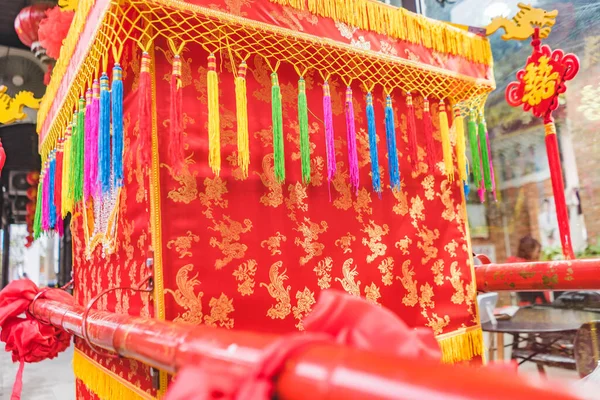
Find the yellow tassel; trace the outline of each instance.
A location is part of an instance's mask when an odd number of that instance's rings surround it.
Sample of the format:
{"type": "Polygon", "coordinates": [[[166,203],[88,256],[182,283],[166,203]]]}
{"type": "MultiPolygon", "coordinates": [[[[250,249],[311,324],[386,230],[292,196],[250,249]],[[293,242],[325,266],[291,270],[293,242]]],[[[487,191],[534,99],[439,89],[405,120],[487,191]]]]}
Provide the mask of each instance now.
{"type": "Polygon", "coordinates": [[[442,352],[442,362],[449,364],[470,360],[477,356],[483,355],[484,347],[483,334],[480,327],[475,327],[459,332],[454,332],[447,335],[441,335],[437,337],[438,343],[442,352]]]}
{"type": "Polygon", "coordinates": [[[464,121],[460,111],[460,107],[454,107],[454,123],[456,138],[456,147],[459,177],[462,182],[467,182],[468,179],[467,174],[466,143],[465,139],[464,126],[464,121]]]}
{"type": "Polygon", "coordinates": [[[247,65],[244,60],[240,65],[238,72],[238,76],[235,79],[236,110],[237,112],[237,135],[238,157],[238,165],[242,170],[244,179],[248,177],[248,169],[250,161],[249,148],[248,123],[247,106],[246,77],[247,69],[247,65]]]}
{"type": "Polygon", "coordinates": [[[447,178],[451,183],[454,179],[454,169],[452,149],[450,138],[449,129],[449,123],[445,104],[442,99],[439,104],[440,133],[442,142],[443,156],[445,168],[447,178]]]}
{"type": "Polygon", "coordinates": [[[220,172],[221,164],[220,141],[219,93],[218,80],[216,69],[216,59],[214,54],[210,54],[208,58],[207,88],[208,102],[208,125],[209,147],[209,165],[214,173],[218,176],[220,172]]]}
{"type": "Polygon", "coordinates": [[[64,219],[71,210],[72,205],[69,199],[69,194],[71,162],[71,126],[68,126],[64,144],[63,157],[62,182],[61,197],[61,214],[64,219]]]}
{"type": "Polygon", "coordinates": [[[73,369],[75,377],[81,381],[85,386],[102,400],[110,400],[114,399],[125,400],[140,400],[153,399],[153,397],[112,372],[97,364],[81,352],[76,350],[73,357],[73,369]]]}

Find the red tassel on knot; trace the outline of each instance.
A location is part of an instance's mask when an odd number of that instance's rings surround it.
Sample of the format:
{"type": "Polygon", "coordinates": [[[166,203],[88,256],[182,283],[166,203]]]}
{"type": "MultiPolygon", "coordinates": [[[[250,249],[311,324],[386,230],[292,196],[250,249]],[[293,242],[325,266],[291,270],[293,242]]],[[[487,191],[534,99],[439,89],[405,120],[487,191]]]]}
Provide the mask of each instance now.
{"type": "Polygon", "coordinates": [[[170,86],[170,139],[169,150],[171,161],[171,167],[175,173],[180,173],[184,166],[182,113],[182,103],[181,60],[179,55],[175,55],[173,61],[172,72],[170,86]]]}
{"type": "Polygon", "coordinates": [[[433,125],[430,110],[430,104],[428,99],[424,98],[423,122],[424,134],[426,140],[427,154],[426,159],[429,169],[430,174],[435,174],[436,154],[436,150],[433,135],[433,125]]]}
{"type": "Polygon", "coordinates": [[[412,96],[410,92],[407,92],[406,102],[408,114],[408,145],[411,162],[412,169],[416,171],[418,167],[418,142],[416,129],[415,114],[412,96]]]}
{"type": "Polygon", "coordinates": [[[150,66],[151,62],[150,56],[147,52],[143,52],[141,62],[140,78],[138,91],[139,121],[139,133],[137,145],[140,165],[143,167],[150,165],[152,124],[151,113],[152,113],[151,106],[152,97],[151,88],[150,66]]]}

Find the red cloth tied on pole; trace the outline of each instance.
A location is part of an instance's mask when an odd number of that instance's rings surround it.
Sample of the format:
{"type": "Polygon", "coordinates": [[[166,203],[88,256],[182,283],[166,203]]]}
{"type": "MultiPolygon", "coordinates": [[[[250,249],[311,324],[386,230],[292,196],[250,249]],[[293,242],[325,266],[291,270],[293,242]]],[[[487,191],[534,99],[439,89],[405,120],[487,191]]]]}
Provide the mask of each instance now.
{"type": "MultiPolygon", "coordinates": [[[[10,400],[17,400],[21,398],[22,378],[24,363],[33,363],[56,357],[59,353],[67,349],[70,344],[71,335],[66,332],[51,325],[44,324],[30,316],[26,311],[36,296],[42,292],[31,280],[19,280],[9,283],[0,293],[0,340],[6,344],[5,350],[12,353],[12,360],[20,363],[10,400]]],[[[73,304],[73,297],[61,290],[51,290],[45,289],[40,296],[69,304],[73,304]]]]}
{"type": "Polygon", "coordinates": [[[224,374],[212,373],[209,365],[196,366],[185,369],[178,374],[166,397],[166,400],[203,400],[218,399],[241,400],[266,400],[273,397],[275,379],[283,369],[288,358],[297,353],[315,345],[333,342],[358,349],[404,357],[441,360],[441,352],[432,331],[425,328],[412,329],[391,311],[370,303],[363,299],[339,291],[329,290],[322,293],[312,313],[305,318],[303,323],[306,333],[296,333],[284,336],[265,349],[262,359],[251,375],[240,381],[224,374]]]}

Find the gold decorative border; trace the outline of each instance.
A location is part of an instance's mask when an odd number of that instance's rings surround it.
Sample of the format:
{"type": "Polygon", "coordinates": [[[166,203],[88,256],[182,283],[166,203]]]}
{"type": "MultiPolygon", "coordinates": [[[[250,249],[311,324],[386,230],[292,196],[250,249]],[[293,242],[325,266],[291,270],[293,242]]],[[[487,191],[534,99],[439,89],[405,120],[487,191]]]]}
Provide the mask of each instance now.
{"type": "Polygon", "coordinates": [[[96,362],[79,350],[75,349],[73,357],[73,369],[75,377],[81,381],[87,388],[103,400],[153,400],[157,398],[143,391],[131,383],[96,362]]]}
{"type": "Polygon", "coordinates": [[[468,361],[477,356],[484,356],[484,347],[483,332],[480,324],[473,326],[459,329],[455,331],[436,336],[442,352],[442,362],[450,364],[461,362],[468,361]]]}

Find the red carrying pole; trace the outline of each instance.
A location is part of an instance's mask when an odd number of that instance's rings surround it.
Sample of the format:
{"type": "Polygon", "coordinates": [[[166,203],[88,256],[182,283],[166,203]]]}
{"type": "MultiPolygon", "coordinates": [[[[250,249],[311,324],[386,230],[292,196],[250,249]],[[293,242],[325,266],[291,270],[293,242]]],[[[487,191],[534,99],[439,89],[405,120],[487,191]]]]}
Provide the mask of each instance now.
{"type": "Polygon", "coordinates": [[[478,291],[483,292],[514,291],[574,290],[600,290],[600,259],[585,259],[581,260],[551,261],[547,262],[531,262],[500,264],[488,264],[475,267],[475,272],[478,291]]]}
{"type": "MultiPolygon", "coordinates": [[[[562,390],[530,383],[515,374],[500,374],[492,369],[444,365],[434,361],[410,358],[400,358],[389,355],[358,350],[339,345],[323,343],[305,347],[288,358],[275,386],[277,397],[283,400],[305,399],[308,392],[313,400],[338,399],[482,399],[576,399],[574,395],[562,390]]],[[[96,346],[142,362],[172,374],[187,366],[200,366],[209,361],[212,374],[230,379],[240,379],[249,375],[260,360],[265,348],[279,338],[275,335],[261,334],[199,326],[189,326],[92,310],[87,316],[86,323],[89,341],[96,346]]],[[[35,318],[82,337],[84,308],[41,298],[32,304],[31,311],[35,318]]]]}

